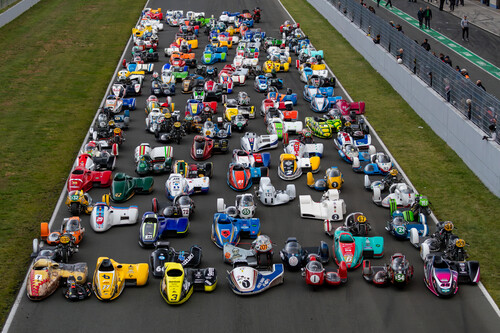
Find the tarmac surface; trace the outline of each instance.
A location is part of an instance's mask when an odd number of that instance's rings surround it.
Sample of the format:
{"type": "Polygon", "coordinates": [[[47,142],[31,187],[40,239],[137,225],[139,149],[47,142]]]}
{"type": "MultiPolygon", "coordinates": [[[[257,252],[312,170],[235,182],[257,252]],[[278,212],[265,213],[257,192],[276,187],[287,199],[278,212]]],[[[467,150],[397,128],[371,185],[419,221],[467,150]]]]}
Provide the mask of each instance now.
{"type": "MultiPolygon", "coordinates": [[[[458,295],[446,300],[437,298],[428,291],[423,281],[423,265],[418,252],[407,242],[396,242],[384,229],[390,210],[373,205],[370,193],[363,189],[363,176],[352,172],[351,167],[339,158],[332,140],[315,140],[325,145],[325,152],[317,178],[330,166],[338,166],[344,174],[345,181],[341,196],[346,202],[348,212],[363,211],[372,226],[371,236],[383,235],[385,240],[385,258],[372,261],[374,265],[384,265],[394,252],[404,252],[415,268],[414,280],[404,289],[378,288],[365,282],[362,277],[360,268],[349,272],[347,284],[336,288],[322,288],[315,291],[307,286],[298,272],[285,272],[285,283],[259,295],[248,297],[237,296],[229,289],[225,271],[231,268],[222,262],[222,252],[210,240],[210,231],[217,198],[222,197],[231,204],[237,194],[226,183],[227,166],[232,154],[218,155],[208,160],[214,162],[216,167],[208,195],[195,195],[196,212],[191,220],[189,234],[183,238],[170,238],[171,246],[178,250],[187,250],[195,243],[203,248],[202,267],[216,267],[218,275],[218,286],[212,293],[195,292],[183,306],[168,306],[159,293],[160,280],[150,275],[149,284],[144,287],[127,287],[119,298],[109,303],[102,302],[93,297],[86,301],[70,304],[62,297],[60,289],[42,302],[31,302],[22,292],[20,303],[11,323],[9,332],[61,332],[70,329],[77,332],[130,332],[134,331],[211,332],[258,331],[281,332],[309,332],[331,328],[351,332],[390,332],[411,331],[496,332],[500,323],[500,319],[477,286],[460,285],[458,295]]],[[[70,262],[87,262],[91,278],[98,256],[108,256],[122,263],[149,262],[150,251],[138,246],[139,222],[133,226],[114,227],[100,235],[90,229],[88,215],[81,219],[88,230],[79,251],[70,262]]],[[[275,263],[279,262],[279,251],[288,237],[296,236],[303,246],[316,246],[323,240],[331,246],[332,242],[324,233],[321,221],[300,219],[298,197],[289,204],[273,207],[258,205],[256,216],[261,219],[261,232],[270,236],[275,246],[275,263]]],[[[256,1],[240,0],[229,3],[223,0],[207,2],[197,0],[175,1],[149,1],[150,8],[193,10],[218,15],[224,10],[237,11],[262,7],[262,23],[256,24],[271,36],[279,37],[279,26],[289,17],[278,1],[256,1]]],[[[150,88],[148,75],[141,97],[137,98],[137,110],[132,112],[131,128],[126,131],[126,141],[121,147],[115,172],[125,172],[134,176],[133,151],[143,141],[157,147],[153,135],[145,132],[143,108],[150,88]]],[[[157,175],[155,179],[154,192],[150,195],[137,195],[121,206],[139,205],[140,216],[150,208],[153,196],[166,203],[164,187],[168,175],[157,175]]],[[[300,96],[297,109],[302,117],[314,115],[302,97],[303,83],[299,82],[297,69],[292,69],[289,73],[277,75],[300,96]]],[[[177,29],[167,27],[160,34],[160,62],[154,64],[157,71],[167,60],[161,51],[170,44],[177,29]]],[[[281,145],[278,149],[270,151],[272,155],[271,179],[277,189],[284,189],[288,183],[277,177],[278,158],[282,150],[281,145]]],[[[193,134],[183,139],[180,145],[173,145],[174,158],[192,161],[189,155],[193,134]]],[[[257,111],[264,96],[253,89],[253,82],[249,81],[245,86],[236,88],[234,95],[243,90],[248,92],[257,111]]],[[[321,193],[308,188],[304,175],[296,181],[297,195],[310,194],[316,202],[320,199],[321,193]]],[[[260,134],[265,134],[263,118],[258,115],[247,128],[260,134]]],[[[63,204],[59,209],[52,229],[57,229],[62,219],[70,215],[63,204]]],[[[183,110],[188,96],[179,93],[173,98],[177,109],[183,110]]],[[[201,33],[199,49],[195,50],[198,60],[208,39],[201,33]]],[[[89,192],[96,201],[108,189],[93,189],[89,192]]],[[[230,149],[239,148],[239,133],[230,138],[230,149]]],[[[241,247],[249,248],[250,240],[242,239],[241,247]]],[[[229,50],[231,63],[235,51],[229,50]]],[[[337,267],[331,260],[327,267],[337,267]]],[[[219,104],[218,116],[224,108],[219,104]]],[[[345,94],[337,87],[336,94],[345,94]]]]}

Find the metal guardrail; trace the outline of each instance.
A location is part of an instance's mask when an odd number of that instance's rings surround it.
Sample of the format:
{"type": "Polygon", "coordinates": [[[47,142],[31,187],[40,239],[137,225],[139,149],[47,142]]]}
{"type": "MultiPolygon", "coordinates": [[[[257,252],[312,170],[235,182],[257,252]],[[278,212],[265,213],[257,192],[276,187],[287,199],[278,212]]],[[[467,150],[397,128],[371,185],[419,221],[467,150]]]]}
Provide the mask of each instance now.
{"type": "Polygon", "coordinates": [[[380,35],[380,45],[393,55],[398,54],[399,50],[403,48],[403,64],[430,86],[441,96],[489,136],[496,132],[495,141],[500,144],[500,126],[496,126],[500,112],[500,100],[486,92],[454,69],[426,50],[414,41],[371,12],[355,0],[327,0],[357,26],[372,37],[380,35]]]}

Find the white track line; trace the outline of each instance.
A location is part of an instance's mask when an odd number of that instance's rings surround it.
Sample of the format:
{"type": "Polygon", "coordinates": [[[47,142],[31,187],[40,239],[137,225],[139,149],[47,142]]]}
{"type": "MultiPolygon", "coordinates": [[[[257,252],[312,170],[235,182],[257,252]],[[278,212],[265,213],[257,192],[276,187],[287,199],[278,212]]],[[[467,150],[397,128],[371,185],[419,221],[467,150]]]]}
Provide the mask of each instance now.
{"type": "MultiPolygon", "coordinates": [[[[128,41],[125,47],[121,57],[119,60],[114,73],[105,93],[100,105],[90,126],[86,136],[83,141],[80,150],[82,150],[87,142],[89,138],[90,134],[90,129],[94,124],[96,120],[100,110],[104,104],[113,83],[115,77],[122,66],[122,59],[124,59],[126,55],[127,50],[132,42],[132,36],[130,36],[128,41]]],[[[7,333],[9,330],[20,303],[25,289],[26,291],[28,275],[29,271],[28,271],[14,303],[7,319],[2,329],[2,333],[7,333]]],[[[64,185],[57,203],[50,220],[49,225],[49,229],[51,228],[55,220],[57,214],[66,196],[66,184],[69,178],[69,174],[68,177],[64,185]]],[[[143,9],[148,7],[149,1],[148,0],[145,5],[143,9]]],[[[78,157],[75,158],[74,167],[77,163],[78,157]]],[[[141,19],[141,15],[136,23],[138,24],[141,19]]]]}
{"type": "MultiPolygon", "coordinates": [[[[363,116],[370,129],[370,134],[374,136],[378,140],[382,147],[385,151],[390,157],[407,183],[411,186],[416,193],[419,193],[411,182],[408,176],[406,175],[401,167],[384,143],[378,135],[376,131],[371,125],[365,117],[363,116]]],[[[494,301],[484,286],[480,281],[478,285],[481,291],[496,313],[500,318],[500,309],[494,301]]],[[[354,101],[346,90],[342,85],[338,79],[336,82],[344,93],[350,102],[354,101]]],[[[278,0],[278,1],[284,10],[292,20],[295,23],[297,23],[282,3],[278,0]]],[[[431,210],[431,217],[435,224],[439,221],[431,210]]],[[[333,72],[325,62],[325,64],[332,76],[335,76],[333,72]]],[[[335,10],[337,10],[331,3],[327,2],[335,10]]]]}

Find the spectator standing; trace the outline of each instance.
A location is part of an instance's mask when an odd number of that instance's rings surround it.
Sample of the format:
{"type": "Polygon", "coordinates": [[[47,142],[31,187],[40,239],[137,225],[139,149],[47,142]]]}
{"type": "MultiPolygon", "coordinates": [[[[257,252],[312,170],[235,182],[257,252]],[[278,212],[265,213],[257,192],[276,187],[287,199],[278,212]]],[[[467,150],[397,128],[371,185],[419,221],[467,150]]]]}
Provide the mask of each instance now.
{"type": "Polygon", "coordinates": [[[482,140],[486,140],[486,141],[490,140],[492,141],[496,141],[496,117],[490,120],[491,123],[489,127],[488,128],[490,132],[490,136],[483,136],[482,140]]]}
{"type": "Polygon", "coordinates": [[[382,0],[377,0],[377,7],[379,7],[380,1],[382,0]]]}
{"type": "Polygon", "coordinates": [[[470,41],[469,40],[469,22],[467,18],[468,17],[464,15],[463,19],[461,20],[462,36],[462,40],[470,41]]]}
{"type": "Polygon", "coordinates": [[[468,74],[467,70],[464,68],[462,68],[460,73],[467,79],[471,78],[470,77],[468,74]]]}
{"type": "Polygon", "coordinates": [[[429,43],[428,44],[428,39],[424,39],[424,41],[421,45],[426,51],[430,51],[431,47],[429,43]]]}
{"type": "Polygon", "coordinates": [[[389,4],[391,9],[392,7],[392,1],[391,0],[387,0],[385,7],[387,7],[389,4]]]}
{"type": "Polygon", "coordinates": [[[421,30],[423,28],[424,12],[422,8],[422,6],[417,13],[417,17],[419,22],[419,26],[421,30]]]}
{"type": "Polygon", "coordinates": [[[396,55],[397,62],[401,64],[403,61],[403,56],[404,52],[403,48],[402,49],[401,47],[396,55]]]}
{"type": "Polygon", "coordinates": [[[424,12],[424,21],[426,29],[430,29],[430,24],[432,17],[432,12],[429,6],[428,5],[424,12]]]}
{"type": "MultiPolygon", "coordinates": [[[[442,11],[443,11],[443,7],[445,2],[445,0],[440,0],[439,5],[439,10],[442,11]]],[[[452,1],[454,0],[450,0],[452,1]]]]}
{"type": "Polygon", "coordinates": [[[443,61],[451,67],[452,67],[452,62],[450,58],[448,57],[450,56],[445,56],[444,60],[443,61]]]}
{"type": "Polygon", "coordinates": [[[455,5],[455,0],[450,0],[450,7],[449,7],[451,12],[454,11],[455,5]]]}
{"type": "Polygon", "coordinates": [[[486,91],[485,87],[483,86],[481,80],[477,80],[476,85],[481,88],[485,91],[486,91]]]}

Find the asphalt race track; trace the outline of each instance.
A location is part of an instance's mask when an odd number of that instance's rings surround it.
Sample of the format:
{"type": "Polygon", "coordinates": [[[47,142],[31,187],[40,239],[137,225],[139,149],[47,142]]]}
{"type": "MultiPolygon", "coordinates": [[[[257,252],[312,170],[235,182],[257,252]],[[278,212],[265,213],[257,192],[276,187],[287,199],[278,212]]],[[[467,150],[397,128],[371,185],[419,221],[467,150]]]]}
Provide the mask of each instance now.
{"type": "MultiPolygon", "coordinates": [[[[346,201],[348,212],[363,211],[373,227],[371,234],[385,236],[385,258],[373,261],[374,265],[385,264],[394,252],[404,252],[415,267],[414,279],[405,289],[399,290],[393,287],[379,288],[364,282],[360,268],[348,273],[348,284],[335,288],[326,288],[313,291],[305,282],[298,272],[285,272],[285,283],[253,297],[237,296],[229,289],[225,271],[231,268],[222,262],[222,252],[210,240],[210,231],[217,198],[222,197],[231,205],[237,193],[226,185],[226,172],[232,154],[218,155],[210,159],[216,166],[208,195],[195,195],[196,213],[191,220],[189,234],[184,238],[170,238],[171,246],[178,250],[187,250],[195,243],[203,248],[202,267],[216,267],[218,274],[218,287],[211,293],[195,292],[188,302],[179,307],[167,305],[159,293],[160,280],[151,276],[147,287],[125,288],[121,296],[110,303],[102,302],[93,297],[86,301],[69,304],[60,291],[40,302],[32,302],[23,294],[18,308],[10,327],[10,332],[59,332],[69,330],[77,332],[129,332],[152,331],[191,332],[195,331],[214,332],[257,331],[278,332],[309,332],[328,329],[340,331],[383,332],[405,331],[414,332],[497,332],[500,323],[499,318],[478,287],[461,285],[458,294],[450,299],[440,299],[428,291],[423,281],[423,265],[418,252],[410,243],[396,241],[383,229],[389,214],[389,209],[380,208],[371,202],[371,193],[363,189],[363,175],[353,173],[351,167],[340,159],[332,141],[315,139],[325,144],[325,153],[317,178],[330,166],[339,166],[344,174],[345,181],[341,196],[346,201]]],[[[95,233],[88,224],[89,216],[84,216],[83,221],[87,231],[79,252],[72,258],[72,262],[88,262],[90,280],[98,257],[107,256],[123,263],[149,262],[150,251],[138,246],[139,223],[131,226],[115,227],[102,234],[95,233]]],[[[261,218],[261,232],[270,236],[275,246],[275,263],[280,262],[279,251],[288,237],[296,236],[303,246],[315,246],[323,239],[331,246],[332,242],[323,232],[322,221],[300,219],[298,198],[286,205],[274,207],[258,205],[256,217],[261,218]]],[[[279,37],[279,25],[289,18],[278,1],[209,1],[192,0],[158,1],[150,1],[149,7],[154,8],[202,11],[219,16],[222,10],[238,11],[259,6],[263,9],[260,27],[270,36],[279,37]]],[[[137,110],[131,113],[131,128],[126,131],[126,141],[121,147],[115,172],[125,172],[134,176],[133,151],[142,141],[158,147],[153,135],[145,133],[144,114],[145,100],[149,94],[150,75],[148,76],[141,97],[137,99],[137,110]]],[[[151,208],[151,199],[155,196],[166,203],[164,185],[168,175],[155,176],[154,192],[150,195],[137,195],[121,206],[139,205],[140,216],[151,208]]],[[[160,34],[160,62],[154,65],[158,72],[167,60],[161,51],[171,43],[177,29],[166,26],[160,34]]],[[[301,97],[303,85],[299,80],[296,68],[278,76],[301,97]]],[[[192,160],[189,155],[193,134],[183,138],[181,145],[173,145],[175,159],[192,160]]],[[[281,146],[272,152],[271,178],[277,189],[284,189],[287,183],[277,177],[278,158],[282,150],[281,146]]],[[[297,194],[311,194],[316,202],[320,199],[321,193],[308,188],[304,175],[296,181],[297,194]]],[[[253,89],[253,82],[249,81],[245,87],[236,87],[236,93],[243,89],[250,94],[252,103],[258,109],[264,96],[253,89]]],[[[251,121],[247,130],[265,134],[263,118],[258,115],[251,121]]],[[[303,99],[299,97],[298,109],[302,118],[313,113],[303,99]]],[[[63,204],[59,211],[53,229],[58,228],[63,218],[71,216],[63,204]]],[[[183,110],[188,96],[179,93],[173,98],[177,109],[183,110]]],[[[195,51],[199,60],[208,39],[200,33],[200,47],[195,51]]],[[[97,201],[108,189],[92,189],[89,194],[97,201]]],[[[239,133],[230,138],[230,149],[239,148],[239,133]]],[[[249,240],[242,239],[243,247],[248,247],[249,240]]],[[[230,52],[231,63],[235,52],[233,48],[230,52]]],[[[336,267],[330,260],[328,267],[336,267]]],[[[340,94],[340,89],[336,87],[336,95],[340,94]]],[[[367,114],[372,111],[367,104],[367,114]]],[[[218,114],[224,109],[219,105],[218,114]]]]}

